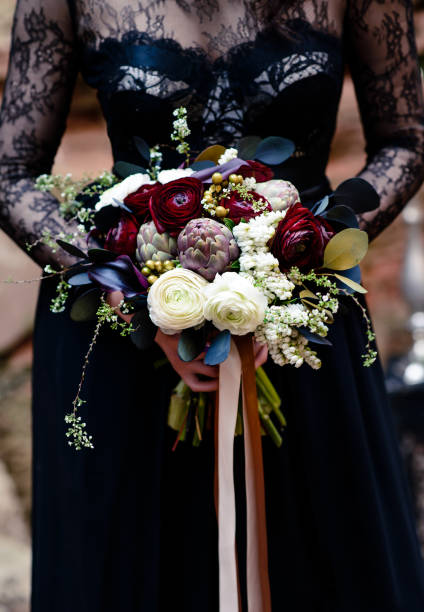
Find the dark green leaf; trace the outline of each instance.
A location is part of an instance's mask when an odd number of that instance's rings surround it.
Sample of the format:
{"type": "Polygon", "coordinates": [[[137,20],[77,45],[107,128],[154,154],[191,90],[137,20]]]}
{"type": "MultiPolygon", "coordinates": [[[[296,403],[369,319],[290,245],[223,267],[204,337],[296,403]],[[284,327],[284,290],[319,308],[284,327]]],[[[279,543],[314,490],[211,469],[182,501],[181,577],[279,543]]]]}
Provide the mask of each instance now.
{"type": "Polygon", "coordinates": [[[102,263],[115,260],[117,257],[116,253],[112,253],[112,252],[105,249],[98,248],[88,249],[88,256],[90,260],[96,263],[102,263]]]}
{"type": "Polygon", "coordinates": [[[101,290],[97,288],[92,288],[85,292],[76,299],[72,306],[70,313],[71,319],[78,322],[90,321],[95,319],[97,310],[100,303],[101,290]]]}
{"type": "Polygon", "coordinates": [[[191,328],[182,331],[178,345],[178,354],[181,360],[185,362],[189,362],[193,360],[201,354],[205,347],[206,338],[205,337],[205,330],[203,326],[202,328],[198,330],[191,328]]]}
{"type": "Polygon", "coordinates": [[[150,161],[150,149],[148,145],[142,138],[138,136],[134,136],[133,139],[136,148],[138,152],[145,161],[146,161],[148,165],[150,161]]]}
{"type": "Polygon", "coordinates": [[[228,218],[224,218],[224,224],[232,231],[235,225],[234,221],[228,218]]]}
{"type": "Polygon", "coordinates": [[[157,332],[157,328],[153,323],[150,318],[147,308],[143,308],[143,309],[135,313],[131,321],[131,324],[134,330],[129,336],[138,349],[142,350],[146,350],[152,347],[157,332]]]}
{"type": "Polygon", "coordinates": [[[59,239],[56,241],[59,246],[68,253],[72,255],[77,257],[86,259],[87,255],[80,249],[74,245],[73,245],[62,240],[59,239]]]}
{"type": "Polygon", "coordinates": [[[276,136],[272,136],[266,138],[259,144],[254,158],[265,164],[272,165],[277,165],[282,163],[290,157],[295,152],[295,144],[290,140],[276,136]]]}
{"type": "Polygon", "coordinates": [[[262,139],[258,136],[247,136],[240,139],[237,145],[238,155],[241,159],[248,160],[254,159],[258,146],[262,139]]]}
{"type": "Polygon", "coordinates": [[[206,355],[204,361],[206,365],[214,366],[219,364],[223,362],[227,358],[230,351],[231,343],[231,335],[228,330],[224,330],[219,333],[212,341],[206,352],[206,355]]]}
{"type": "Polygon", "coordinates": [[[141,173],[147,173],[146,169],[140,166],[133,164],[125,162],[116,162],[113,168],[113,173],[121,179],[124,179],[134,174],[141,173]]]}
{"type": "Polygon", "coordinates": [[[305,327],[300,327],[298,328],[297,328],[299,332],[303,336],[308,340],[308,342],[330,346],[332,346],[332,344],[328,339],[313,333],[307,328],[305,327]]]}
{"type": "Polygon", "coordinates": [[[331,223],[336,222],[348,227],[355,228],[359,227],[358,219],[353,211],[350,207],[343,205],[338,205],[323,213],[315,213],[320,215],[331,223]]]}
{"type": "Polygon", "coordinates": [[[230,268],[233,270],[239,271],[240,269],[240,260],[238,259],[231,263],[230,268]]]}

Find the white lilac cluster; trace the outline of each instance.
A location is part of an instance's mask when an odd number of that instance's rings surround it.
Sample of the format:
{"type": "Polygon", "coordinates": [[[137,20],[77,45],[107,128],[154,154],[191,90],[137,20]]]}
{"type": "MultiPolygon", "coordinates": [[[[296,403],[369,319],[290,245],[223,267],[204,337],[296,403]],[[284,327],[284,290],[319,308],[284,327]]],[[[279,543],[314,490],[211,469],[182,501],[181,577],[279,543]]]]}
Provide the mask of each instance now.
{"type": "Polygon", "coordinates": [[[222,154],[218,160],[218,165],[221,165],[238,157],[238,150],[234,148],[227,148],[223,154],[222,154]]]}
{"type": "Polygon", "coordinates": [[[188,126],[187,121],[187,109],[184,107],[179,107],[173,111],[173,115],[177,118],[173,122],[173,132],[171,135],[171,140],[175,141],[179,141],[180,144],[176,147],[177,151],[182,154],[187,154],[189,150],[189,145],[185,142],[185,138],[190,135],[191,131],[188,126]]]}
{"type": "Polygon", "coordinates": [[[258,342],[267,344],[271,356],[278,365],[290,364],[299,367],[305,362],[315,369],[319,368],[321,363],[315,352],[309,347],[307,339],[298,332],[297,328],[303,327],[320,336],[326,336],[328,331],[326,323],[328,319],[328,310],[334,311],[335,305],[328,295],[321,298],[329,310],[322,308],[309,309],[301,303],[281,303],[292,299],[295,285],[285,274],[280,271],[278,261],[270,251],[268,245],[274,234],[278,223],[286,216],[284,210],[265,213],[233,228],[233,233],[241,251],[240,262],[240,274],[251,278],[254,283],[267,298],[269,305],[265,313],[264,322],[255,330],[255,336],[258,342]]]}
{"type": "Polygon", "coordinates": [[[274,234],[276,226],[285,216],[285,211],[275,211],[265,213],[252,219],[247,223],[240,223],[232,229],[241,252],[240,260],[240,274],[252,277],[255,285],[259,287],[270,302],[275,299],[286,300],[291,298],[295,285],[279,269],[278,260],[271,254],[267,245],[274,234]]]}

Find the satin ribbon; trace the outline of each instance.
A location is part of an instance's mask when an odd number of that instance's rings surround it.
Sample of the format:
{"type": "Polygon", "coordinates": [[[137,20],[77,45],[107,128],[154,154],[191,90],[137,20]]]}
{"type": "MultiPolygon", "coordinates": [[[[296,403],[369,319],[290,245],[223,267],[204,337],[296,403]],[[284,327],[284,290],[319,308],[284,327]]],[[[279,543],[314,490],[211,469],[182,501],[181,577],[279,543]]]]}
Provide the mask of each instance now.
{"type": "Polygon", "coordinates": [[[220,365],[219,386],[217,397],[215,427],[215,489],[219,532],[218,541],[219,563],[219,588],[220,612],[240,612],[241,608],[237,566],[236,543],[236,516],[233,461],[234,449],[234,435],[236,423],[241,380],[243,380],[243,408],[246,496],[247,546],[246,568],[248,607],[249,612],[271,612],[271,604],[269,584],[263,467],[261,437],[257,401],[253,347],[252,336],[235,337],[231,342],[230,352],[227,359],[220,365]]]}

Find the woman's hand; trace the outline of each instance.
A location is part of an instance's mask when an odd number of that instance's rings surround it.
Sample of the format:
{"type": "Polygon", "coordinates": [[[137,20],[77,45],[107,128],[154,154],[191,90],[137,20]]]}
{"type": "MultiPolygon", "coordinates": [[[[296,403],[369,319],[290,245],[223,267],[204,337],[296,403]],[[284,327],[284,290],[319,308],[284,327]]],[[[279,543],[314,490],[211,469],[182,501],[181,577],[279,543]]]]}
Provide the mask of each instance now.
{"type": "MultiPolygon", "coordinates": [[[[218,366],[208,366],[203,363],[204,352],[191,362],[185,362],[180,359],[178,355],[178,348],[179,334],[171,335],[164,334],[159,328],[155,340],[167,357],[174,369],[192,390],[196,392],[202,391],[207,392],[217,390],[219,370],[218,366]]],[[[267,347],[254,342],[255,362],[256,369],[266,362],[268,355],[267,347]]],[[[123,294],[118,291],[108,294],[106,303],[115,308],[119,305],[123,298],[123,294]]],[[[123,314],[119,309],[115,312],[126,322],[130,323],[133,315],[123,314]]]]}
{"type": "Polygon", "coordinates": [[[217,390],[219,370],[218,366],[208,366],[203,363],[205,353],[200,354],[196,359],[190,362],[185,362],[180,359],[177,352],[179,339],[179,334],[173,335],[164,334],[159,328],[155,340],[167,357],[175,371],[179,374],[184,381],[193,391],[197,392],[201,391],[206,392],[217,390]]]}

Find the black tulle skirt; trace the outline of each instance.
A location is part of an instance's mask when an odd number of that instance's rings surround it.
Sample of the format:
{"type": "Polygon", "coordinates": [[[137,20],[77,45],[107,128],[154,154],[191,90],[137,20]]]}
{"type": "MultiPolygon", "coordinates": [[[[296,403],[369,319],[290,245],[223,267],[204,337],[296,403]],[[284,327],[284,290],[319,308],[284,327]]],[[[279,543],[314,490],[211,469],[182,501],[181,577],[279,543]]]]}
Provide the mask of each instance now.
{"type": "MultiPolygon", "coordinates": [[[[199,449],[182,442],[173,453],[174,432],[165,426],[169,395],[178,378],[168,365],[155,369],[153,364],[160,355],[158,348],[143,353],[115,332],[104,330],[95,347],[82,394],[87,403],[81,412],[95,443],[95,450],[77,452],[66,445],[64,415],[70,411],[94,324],[72,322],[67,313],[55,315],[48,310],[54,287],[46,282],[41,289],[36,321],[34,373],[34,513],[33,612],[218,612],[217,530],[213,499],[213,435],[206,436],[199,449]]],[[[266,485],[270,575],[273,612],[422,612],[424,608],[424,574],[406,482],[385,394],[382,371],[378,364],[364,369],[360,357],[365,344],[361,314],[355,307],[338,315],[330,333],[334,346],[321,348],[322,369],[266,366],[280,394],[288,424],[282,447],[277,449],[268,438],[263,441],[266,485]]],[[[242,478],[236,477],[239,559],[244,559],[242,478]]],[[[243,474],[241,440],[236,439],[236,474],[243,474]]],[[[241,582],[244,591],[243,565],[241,561],[241,582]]]]}

